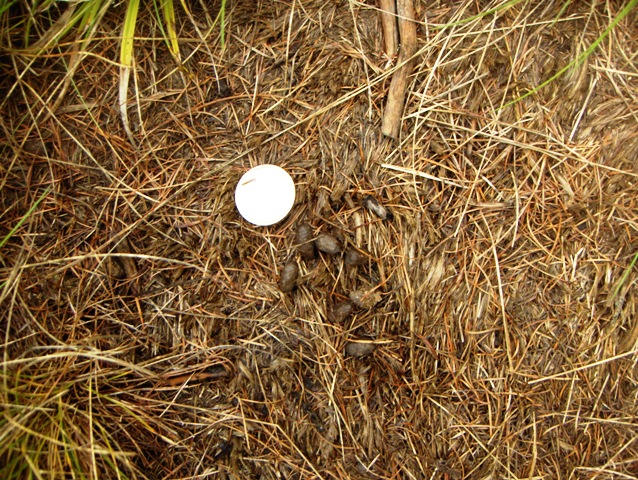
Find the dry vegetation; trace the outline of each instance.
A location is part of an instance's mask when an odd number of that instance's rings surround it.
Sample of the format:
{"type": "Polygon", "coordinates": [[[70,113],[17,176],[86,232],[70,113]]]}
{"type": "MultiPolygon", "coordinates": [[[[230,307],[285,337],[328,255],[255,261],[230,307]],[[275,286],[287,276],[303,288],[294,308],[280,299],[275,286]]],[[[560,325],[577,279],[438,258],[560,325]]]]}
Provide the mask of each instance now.
{"type": "Polygon", "coordinates": [[[109,10],[62,100],[57,102],[74,46],[65,43],[45,56],[5,50],[1,59],[0,238],[4,238],[44,193],[44,199],[0,249],[2,361],[0,455],[4,478],[308,478],[575,479],[636,478],[638,474],[636,273],[623,277],[638,249],[638,15],[632,10],[587,59],[535,94],[511,103],[576,59],[601,35],[625,5],[620,2],[416,1],[418,46],[399,142],[381,136],[380,122],[395,59],[384,56],[377,4],[353,0],[237,1],[229,5],[228,43],[223,50],[204,10],[192,1],[196,24],[177,11],[184,67],[177,68],[155,23],[151,4],[141,6],[129,100],[135,146],[129,142],[119,117],[117,52],[122,6],[109,10]],[[274,227],[256,228],[239,218],[233,203],[234,186],[244,170],[266,162],[286,167],[296,181],[298,198],[290,217],[274,227]],[[303,222],[369,254],[363,265],[347,266],[341,254],[304,260],[296,249],[295,228],[303,222]],[[375,288],[381,299],[372,309],[357,308],[344,320],[330,312],[354,290],[375,288]],[[301,274],[293,291],[281,293],[277,282],[285,262],[296,261],[301,274]],[[383,221],[362,205],[369,194],[391,210],[394,218],[383,221]]]}

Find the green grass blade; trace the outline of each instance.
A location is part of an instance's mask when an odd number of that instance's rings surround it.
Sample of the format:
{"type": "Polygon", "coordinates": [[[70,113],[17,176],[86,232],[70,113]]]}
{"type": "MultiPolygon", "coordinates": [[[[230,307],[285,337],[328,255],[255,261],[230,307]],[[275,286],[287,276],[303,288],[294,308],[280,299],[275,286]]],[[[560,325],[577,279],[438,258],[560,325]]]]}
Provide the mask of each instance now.
{"type": "Polygon", "coordinates": [[[226,0],[222,0],[219,14],[220,28],[220,35],[222,50],[225,46],[225,28],[226,0]]]}
{"type": "MultiPolygon", "coordinates": [[[[219,21],[220,27],[220,42],[223,49],[225,45],[226,31],[226,26],[225,22],[226,16],[226,10],[227,0],[221,0],[220,10],[217,16],[210,27],[212,30],[219,21]]],[[[193,21],[192,14],[185,0],[180,0],[182,7],[186,13],[189,18],[193,21]]]]}
{"type": "Polygon", "coordinates": [[[2,248],[16,232],[33,213],[48,194],[52,187],[48,187],[43,193],[29,209],[18,222],[11,230],[0,242],[0,248],[2,248]]]}
{"type": "Polygon", "coordinates": [[[122,42],[120,50],[120,61],[123,67],[130,67],[132,63],[133,53],[134,34],[135,30],[140,0],[130,0],[127,10],[122,32],[122,42]]]}
{"type": "Polygon", "coordinates": [[[93,35],[92,29],[99,23],[112,3],[112,0],[107,1],[96,1],[88,2],[85,9],[82,12],[83,16],[80,25],[81,30],[85,35],[82,45],[84,49],[87,42],[91,40],[93,35]]]}
{"type": "Polygon", "coordinates": [[[612,297],[613,298],[615,298],[622,287],[625,283],[631,272],[638,261],[638,254],[637,252],[634,256],[632,261],[623,274],[618,284],[614,290],[612,297]]]}
{"type": "Polygon", "coordinates": [[[593,53],[600,44],[618,24],[624,18],[633,10],[638,3],[638,0],[630,0],[620,12],[612,21],[598,38],[582,53],[575,59],[556,73],[550,78],[528,92],[504,105],[501,109],[512,105],[525,98],[534,94],[560,77],[573,67],[581,64],[593,53]]]}
{"type": "Polygon", "coordinates": [[[176,29],[176,20],[173,0],[162,0],[162,9],[168,44],[169,49],[175,58],[180,62],[180,53],[176,29]]]}
{"type": "Polygon", "coordinates": [[[9,2],[4,1],[0,3],[0,15],[4,14],[10,7],[17,3],[18,0],[14,0],[9,2]]]}
{"type": "Polygon", "coordinates": [[[127,10],[122,32],[122,41],[120,49],[120,64],[119,95],[120,113],[125,131],[131,143],[135,143],[133,137],[129,124],[127,108],[128,86],[130,75],[131,66],[133,61],[133,51],[134,35],[139,7],[139,0],[130,0],[127,10]]]}

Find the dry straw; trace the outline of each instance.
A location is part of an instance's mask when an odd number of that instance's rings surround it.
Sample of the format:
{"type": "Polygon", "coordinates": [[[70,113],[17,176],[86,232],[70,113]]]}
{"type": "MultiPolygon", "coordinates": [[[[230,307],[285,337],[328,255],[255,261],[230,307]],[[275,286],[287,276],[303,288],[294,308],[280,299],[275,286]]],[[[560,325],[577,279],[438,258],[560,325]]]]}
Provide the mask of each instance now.
{"type": "Polygon", "coordinates": [[[174,9],[180,65],[161,33],[153,5],[139,2],[127,98],[131,143],[121,121],[118,59],[126,4],[103,10],[87,44],[65,32],[45,54],[23,48],[25,39],[39,38],[66,12],[63,2],[47,2],[31,16],[22,1],[3,12],[1,96],[0,236],[1,366],[0,469],[1,478],[134,478],[613,479],[638,477],[636,273],[632,268],[637,250],[638,58],[636,2],[490,1],[414,2],[417,42],[407,88],[396,141],[380,134],[391,79],[403,65],[385,49],[381,8],[371,1],[248,1],[229,3],[224,47],[212,20],[221,13],[196,1],[174,9]],[[287,219],[273,227],[255,227],[242,220],[232,203],[235,184],[248,168],[265,163],[280,164],[296,179],[297,202],[287,219]],[[301,244],[331,236],[340,250],[302,253],[301,244]],[[291,262],[298,268],[281,292],[280,275],[291,262]],[[360,253],[356,262],[346,261],[347,251],[360,253]],[[383,220],[363,203],[384,211],[383,220]]]}

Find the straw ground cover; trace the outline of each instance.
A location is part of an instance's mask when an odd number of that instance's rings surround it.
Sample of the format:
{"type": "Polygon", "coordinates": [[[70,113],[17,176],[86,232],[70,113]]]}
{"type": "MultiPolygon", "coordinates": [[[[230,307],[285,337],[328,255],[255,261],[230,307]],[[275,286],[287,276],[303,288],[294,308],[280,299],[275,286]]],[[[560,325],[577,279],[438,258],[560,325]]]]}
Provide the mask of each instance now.
{"type": "MultiPolygon", "coordinates": [[[[2,338],[0,457],[3,478],[634,478],[638,476],[636,352],[636,299],[638,111],[638,17],[621,2],[415,2],[418,45],[398,142],[380,136],[380,122],[395,59],[384,56],[378,9],[373,2],[238,1],[228,5],[225,47],[211,23],[218,13],[191,2],[191,17],[175,8],[180,65],[166,46],[152,5],[140,1],[127,99],[132,143],[123,127],[120,112],[120,43],[125,6],[113,5],[102,18],[59,103],[57,87],[66,80],[75,42],[67,39],[44,56],[5,47],[1,59],[1,143],[0,290],[2,338]],[[233,205],[233,187],[247,167],[272,162],[287,168],[297,183],[298,199],[289,218],[274,227],[254,228],[239,217],[233,205]],[[342,255],[323,255],[305,261],[296,250],[295,229],[302,222],[366,253],[363,265],[346,265],[342,255]],[[344,320],[332,310],[356,290],[375,289],[381,300],[370,309],[356,307],[344,320]],[[283,266],[292,259],[301,268],[296,288],[285,294],[276,285],[283,266]],[[394,214],[384,222],[362,204],[371,195],[394,214]],[[534,94],[520,98],[578,58],[584,59],[534,94]],[[598,48],[582,56],[601,36],[598,48]]],[[[64,14],[64,5],[54,4],[50,20],[64,14]]],[[[3,45],[16,35],[4,22],[3,45]]]]}

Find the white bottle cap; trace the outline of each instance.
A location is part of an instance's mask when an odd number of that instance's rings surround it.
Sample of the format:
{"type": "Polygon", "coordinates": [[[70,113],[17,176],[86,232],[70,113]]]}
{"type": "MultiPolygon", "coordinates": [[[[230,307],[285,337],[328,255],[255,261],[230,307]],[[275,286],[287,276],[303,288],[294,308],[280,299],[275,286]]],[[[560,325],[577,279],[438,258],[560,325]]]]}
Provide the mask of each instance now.
{"type": "Polygon", "coordinates": [[[274,224],[282,220],[290,212],[295,200],[295,185],[289,174],[283,168],[267,164],[254,167],[243,175],[237,185],[235,192],[235,201],[237,209],[243,218],[252,223],[259,226],[266,226],[274,224]]]}

